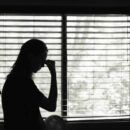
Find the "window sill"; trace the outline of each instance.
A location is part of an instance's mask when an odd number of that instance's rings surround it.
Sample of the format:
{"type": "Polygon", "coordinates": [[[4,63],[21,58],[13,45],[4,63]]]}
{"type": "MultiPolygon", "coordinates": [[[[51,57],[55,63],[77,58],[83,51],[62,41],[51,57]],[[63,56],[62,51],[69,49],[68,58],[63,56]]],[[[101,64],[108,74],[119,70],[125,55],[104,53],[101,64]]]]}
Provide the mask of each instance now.
{"type": "Polygon", "coordinates": [[[94,130],[98,129],[103,130],[115,130],[120,128],[122,129],[129,130],[130,128],[130,120],[128,119],[125,119],[121,120],[94,120],[78,121],[68,121],[66,122],[67,126],[67,130],[87,130],[85,129],[90,130],[94,130]]]}

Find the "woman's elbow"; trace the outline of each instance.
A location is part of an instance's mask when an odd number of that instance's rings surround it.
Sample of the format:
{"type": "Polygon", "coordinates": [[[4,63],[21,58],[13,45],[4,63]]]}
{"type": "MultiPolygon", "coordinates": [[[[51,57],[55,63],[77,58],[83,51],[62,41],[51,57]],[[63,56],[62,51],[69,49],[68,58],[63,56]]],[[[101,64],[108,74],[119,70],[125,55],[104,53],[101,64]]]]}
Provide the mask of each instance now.
{"type": "Polygon", "coordinates": [[[48,110],[48,111],[52,112],[56,111],[56,105],[51,105],[48,110]]]}

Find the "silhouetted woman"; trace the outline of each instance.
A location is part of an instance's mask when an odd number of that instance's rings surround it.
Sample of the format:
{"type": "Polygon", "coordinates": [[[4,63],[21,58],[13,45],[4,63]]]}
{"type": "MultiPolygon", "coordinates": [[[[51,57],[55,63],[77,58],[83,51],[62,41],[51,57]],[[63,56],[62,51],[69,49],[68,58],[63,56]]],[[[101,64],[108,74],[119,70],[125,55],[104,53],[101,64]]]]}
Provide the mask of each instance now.
{"type": "Polygon", "coordinates": [[[46,60],[48,50],[45,43],[40,40],[34,39],[32,39],[23,44],[21,48],[20,52],[14,65],[9,75],[8,75],[2,91],[2,102],[4,117],[4,126],[5,130],[45,130],[45,123],[44,123],[41,115],[39,110],[39,106],[49,111],[55,111],[56,107],[57,95],[57,83],[56,79],[55,62],[51,60],[46,60]],[[46,64],[50,72],[51,76],[51,84],[49,96],[48,98],[44,96],[42,92],[41,93],[35,84],[32,79],[32,74],[37,72],[42,66],[43,68],[45,63],[46,64]]]}

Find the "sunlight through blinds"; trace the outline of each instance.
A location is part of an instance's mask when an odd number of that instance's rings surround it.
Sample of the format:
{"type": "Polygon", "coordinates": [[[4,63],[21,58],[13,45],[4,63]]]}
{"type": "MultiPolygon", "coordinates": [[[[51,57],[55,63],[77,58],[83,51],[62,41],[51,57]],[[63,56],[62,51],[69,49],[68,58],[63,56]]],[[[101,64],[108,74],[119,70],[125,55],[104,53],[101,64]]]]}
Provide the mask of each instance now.
{"type": "Polygon", "coordinates": [[[129,51],[130,47],[130,24],[129,22],[130,18],[126,15],[67,15],[67,51],[68,57],[67,55],[68,60],[67,75],[67,93],[68,97],[67,102],[67,113],[68,117],[71,117],[81,119],[105,119],[130,118],[130,55],[129,51]]]}
{"type": "MultiPolygon", "coordinates": [[[[48,50],[48,55],[47,59],[55,60],[56,62],[57,79],[58,85],[58,100],[56,112],[48,112],[42,109],[40,109],[43,117],[47,117],[52,114],[62,115],[61,114],[61,64],[61,16],[49,15],[22,15],[18,14],[14,15],[6,14],[1,14],[0,17],[0,89],[2,89],[3,85],[4,82],[7,75],[11,69],[11,67],[16,59],[22,44],[28,40],[32,38],[37,38],[43,41],[47,44],[48,50]]],[[[50,88],[50,75],[49,71],[46,67],[41,69],[38,73],[34,75],[34,80],[38,88],[47,96],[48,96],[50,88]]],[[[1,101],[0,103],[0,118],[4,117],[3,116],[1,105],[1,101]]]]}

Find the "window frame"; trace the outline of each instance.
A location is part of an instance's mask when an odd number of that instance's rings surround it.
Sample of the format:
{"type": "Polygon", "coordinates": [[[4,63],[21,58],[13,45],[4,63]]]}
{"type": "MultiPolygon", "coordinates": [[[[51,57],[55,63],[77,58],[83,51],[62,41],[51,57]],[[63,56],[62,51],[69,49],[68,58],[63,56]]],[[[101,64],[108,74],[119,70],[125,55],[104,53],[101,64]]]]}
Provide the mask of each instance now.
{"type": "MultiPolygon", "coordinates": [[[[61,117],[67,121],[68,122],[82,122],[80,123],[87,122],[102,122],[106,121],[111,122],[130,121],[129,119],[102,119],[88,120],[68,121],[66,120],[67,116],[67,39],[66,20],[66,16],[69,14],[106,14],[110,13],[121,14],[125,14],[130,15],[130,9],[128,8],[101,8],[87,8],[87,9],[84,7],[70,7],[66,9],[65,5],[63,8],[58,6],[53,7],[52,6],[50,11],[50,6],[44,6],[46,7],[40,6],[5,6],[1,6],[0,5],[1,9],[0,13],[3,14],[5,13],[10,14],[22,14],[29,15],[36,14],[36,15],[40,14],[57,15],[61,15],[62,18],[61,23],[62,21],[61,31],[62,35],[61,39],[62,43],[61,48],[62,49],[61,54],[61,87],[62,85],[61,91],[62,95],[61,100],[61,117]]],[[[0,119],[0,120],[4,120],[2,119],[0,119]]]]}

